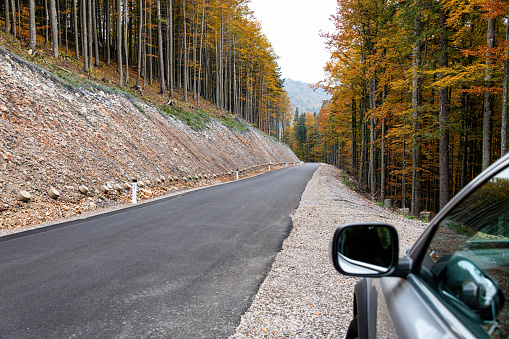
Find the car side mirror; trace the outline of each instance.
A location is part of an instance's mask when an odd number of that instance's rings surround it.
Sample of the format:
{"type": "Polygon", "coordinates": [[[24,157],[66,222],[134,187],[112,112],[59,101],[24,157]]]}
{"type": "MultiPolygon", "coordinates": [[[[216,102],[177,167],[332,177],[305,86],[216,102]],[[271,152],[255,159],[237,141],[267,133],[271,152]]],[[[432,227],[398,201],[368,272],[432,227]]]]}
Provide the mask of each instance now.
{"type": "Polygon", "coordinates": [[[339,272],[346,275],[359,276],[370,276],[372,277],[390,275],[396,268],[398,264],[399,247],[398,242],[398,237],[396,229],[392,225],[381,223],[361,223],[357,224],[348,224],[340,226],[335,232],[331,241],[330,248],[331,259],[334,266],[339,272]]]}

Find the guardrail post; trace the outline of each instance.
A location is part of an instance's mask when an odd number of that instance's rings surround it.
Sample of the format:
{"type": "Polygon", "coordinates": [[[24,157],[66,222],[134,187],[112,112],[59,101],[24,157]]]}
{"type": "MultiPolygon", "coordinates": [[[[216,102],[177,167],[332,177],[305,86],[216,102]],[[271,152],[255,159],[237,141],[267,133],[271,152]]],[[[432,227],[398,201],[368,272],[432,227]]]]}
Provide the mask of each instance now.
{"type": "Polygon", "coordinates": [[[132,182],[132,203],[135,204],[137,203],[137,179],[133,179],[132,182]]]}

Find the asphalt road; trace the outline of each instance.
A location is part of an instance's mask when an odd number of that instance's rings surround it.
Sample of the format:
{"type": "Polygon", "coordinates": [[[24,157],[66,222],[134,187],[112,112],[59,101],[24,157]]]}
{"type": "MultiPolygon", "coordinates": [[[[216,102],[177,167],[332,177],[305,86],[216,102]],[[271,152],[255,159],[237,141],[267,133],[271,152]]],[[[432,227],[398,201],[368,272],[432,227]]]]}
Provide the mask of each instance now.
{"type": "Polygon", "coordinates": [[[318,165],[308,164],[282,169],[247,179],[203,189],[83,220],[0,238],[0,338],[131,338],[135,337],[192,338],[225,338],[232,334],[267,273],[274,258],[291,229],[290,213],[297,207],[304,188],[318,165]]]}

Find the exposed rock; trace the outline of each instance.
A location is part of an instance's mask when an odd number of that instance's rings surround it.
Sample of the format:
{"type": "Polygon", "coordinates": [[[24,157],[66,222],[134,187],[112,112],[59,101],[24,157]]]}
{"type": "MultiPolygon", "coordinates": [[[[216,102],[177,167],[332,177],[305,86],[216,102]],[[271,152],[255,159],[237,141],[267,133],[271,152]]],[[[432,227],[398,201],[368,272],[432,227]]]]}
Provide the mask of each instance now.
{"type": "Polygon", "coordinates": [[[18,193],[17,199],[20,201],[26,202],[30,200],[31,198],[31,196],[29,192],[22,190],[18,193]]]}
{"type": "Polygon", "coordinates": [[[89,192],[89,191],[88,187],[84,185],[80,185],[79,188],[80,192],[84,194],[88,194],[89,192]]]}
{"type": "Polygon", "coordinates": [[[59,191],[56,189],[52,187],[48,192],[48,194],[51,198],[56,200],[56,199],[60,198],[61,195],[59,191]]]}
{"type": "MultiPolygon", "coordinates": [[[[145,198],[162,195],[171,190],[208,185],[232,179],[222,176],[211,179],[161,182],[161,177],[191,178],[198,172],[213,177],[212,173],[230,173],[235,169],[270,163],[295,162],[299,160],[289,148],[252,127],[247,131],[234,130],[213,119],[200,130],[193,129],[156,108],[128,95],[94,83],[71,84],[0,48],[0,149],[0,192],[3,204],[9,206],[0,210],[0,228],[24,227],[131,200],[127,194],[113,194],[113,183],[131,182],[134,177],[146,184],[145,198]],[[17,200],[19,190],[29,182],[33,191],[29,204],[20,204],[17,200]],[[51,199],[46,193],[46,187],[58,187],[62,196],[57,200],[51,199]],[[74,188],[76,183],[87,186],[89,191],[87,196],[74,188]],[[61,208],[62,203],[70,208],[61,208]],[[161,184],[151,185],[158,180],[161,184]]],[[[260,167],[248,175],[268,169],[260,167]]]]}

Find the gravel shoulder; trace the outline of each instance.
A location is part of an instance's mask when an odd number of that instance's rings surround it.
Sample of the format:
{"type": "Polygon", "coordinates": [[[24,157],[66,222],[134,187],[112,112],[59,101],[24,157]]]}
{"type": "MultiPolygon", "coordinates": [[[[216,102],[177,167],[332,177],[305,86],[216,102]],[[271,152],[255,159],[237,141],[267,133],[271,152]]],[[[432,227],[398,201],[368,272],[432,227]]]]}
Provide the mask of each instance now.
{"type": "Polygon", "coordinates": [[[344,223],[369,221],[374,222],[385,222],[393,225],[397,228],[400,238],[400,248],[404,249],[412,245],[425,228],[427,224],[398,215],[371,202],[353,191],[342,183],[339,170],[330,165],[321,165],[314,174],[303,193],[299,207],[292,216],[293,230],[283,244],[282,250],[277,254],[271,269],[254,299],[251,306],[245,314],[231,339],[255,337],[285,338],[289,337],[312,338],[333,338],[344,337],[352,316],[353,287],[358,279],[340,275],[329,262],[328,251],[330,238],[337,227],[344,223]]]}

